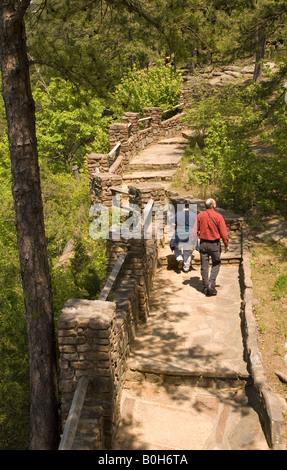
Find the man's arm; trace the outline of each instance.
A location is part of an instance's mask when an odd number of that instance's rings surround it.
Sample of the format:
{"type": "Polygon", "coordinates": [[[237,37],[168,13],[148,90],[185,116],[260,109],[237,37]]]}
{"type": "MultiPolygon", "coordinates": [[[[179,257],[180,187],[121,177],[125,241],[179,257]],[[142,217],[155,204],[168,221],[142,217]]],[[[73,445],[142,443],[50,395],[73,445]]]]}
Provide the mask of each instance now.
{"type": "Polygon", "coordinates": [[[228,236],[227,227],[224,219],[223,216],[220,216],[219,221],[219,229],[220,235],[222,239],[225,246],[225,251],[226,253],[229,249],[229,240],[228,236]]]}

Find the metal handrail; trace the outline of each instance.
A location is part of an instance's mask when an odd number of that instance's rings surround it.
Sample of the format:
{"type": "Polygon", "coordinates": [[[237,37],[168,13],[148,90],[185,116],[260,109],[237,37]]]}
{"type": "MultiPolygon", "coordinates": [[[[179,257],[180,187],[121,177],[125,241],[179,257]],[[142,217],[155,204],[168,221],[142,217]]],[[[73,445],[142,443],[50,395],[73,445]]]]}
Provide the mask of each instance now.
{"type": "Polygon", "coordinates": [[[163,114],[176,110],[178,108],[180,108],[184,106],[184,103],[179,103],[179,104],[174,106],[174,107],[163,111],[163,114]]]}
{"type": "Polygon", "coordinates": [[[113,285],[120,270],[124,262],[127,255],[127,254],[128,253],[125,252],[121,253],[115,265],[112,270],[106,283],[98,299],[98,300],[105,301],[107,298],[113,285]]]}
{"type": "Polygon", "coordinates": [[[147,120],[151,120],[153,118],[151,116],[147,116],[149,117],[141,118],[140,117],[139,122],[142,122],[147,120]]]}
{"type": "Polygon", "coordinates": [[[80,418],[85,398],[89,380],[86,376],[82,376],[79,380],[77,386],[69,413],[64,430],[63,432],[58,450],[71,450],[72,448],[75,436],[80,418]]]}
{"type": "Polygon", "coordinates": [[[110,158],[111,156],[112,158],[112,156],[118,149],[121,145],[121,142],[118,142],[108,154],[110,158]]]}

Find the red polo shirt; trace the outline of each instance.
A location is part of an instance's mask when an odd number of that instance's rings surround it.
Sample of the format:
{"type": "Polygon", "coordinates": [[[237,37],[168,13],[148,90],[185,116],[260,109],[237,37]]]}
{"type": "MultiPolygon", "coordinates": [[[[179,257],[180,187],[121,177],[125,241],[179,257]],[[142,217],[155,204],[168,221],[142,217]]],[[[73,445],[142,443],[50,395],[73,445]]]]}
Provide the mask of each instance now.
{"type": "Polygon", "coordinates": [[[229,241],[228,236],[226,224],[222,215],[218,213],[213,209],[208,209],[198,214],[197,219],[197,229],[198,235],[201,240],[208,240],[213,241],[222,238],[223,242],[226,247],[229,245],[229,241]],[[208,212],[216,224],[217,228],[209,216],[208,212]]]}

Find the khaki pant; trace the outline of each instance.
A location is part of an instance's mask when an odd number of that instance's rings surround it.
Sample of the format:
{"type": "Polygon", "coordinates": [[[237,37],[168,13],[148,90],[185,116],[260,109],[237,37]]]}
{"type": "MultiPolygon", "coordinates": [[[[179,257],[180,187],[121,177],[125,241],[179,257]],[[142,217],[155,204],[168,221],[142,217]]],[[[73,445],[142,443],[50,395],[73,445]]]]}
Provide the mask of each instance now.
{"type": "Polygon", "coordinates": [[[183,261],[183,270],[186,272],[188,272],[190,268],[191,258],[192,254],[191,249],[188,249],[188,250],[176,248],[175,251],[176,260],[179,262],[179,261],[183,261]]]}

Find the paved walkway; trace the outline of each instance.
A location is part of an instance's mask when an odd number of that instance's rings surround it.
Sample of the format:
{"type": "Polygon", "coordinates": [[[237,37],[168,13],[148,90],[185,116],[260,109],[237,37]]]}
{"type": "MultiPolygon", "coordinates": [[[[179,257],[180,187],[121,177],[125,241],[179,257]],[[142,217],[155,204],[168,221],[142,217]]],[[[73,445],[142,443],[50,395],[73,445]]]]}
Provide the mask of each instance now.
{"type": "Polygon", "coordinates": [[[199,268],[198,266],[188,273],[178,272],[164,268],[159,271],[156,277],[151,305],[151,312],[147,324],[142,326],[133,345],[129,364],[130,370],[122,399],[122,424],[118,436],[116,449],[177,450],[264,450],[268,448],[260,423],[254,392],[248,381],[249,376],[245,362],[240,321],[240,308],[241,304],[238,267],[222,266],[218,280],[218,296],[206,298],[202,293],[199,268]]]}
{"type": "MultiPolygon", "coordinates": [[[[132,347],[126,384],[122,396],[122,421],[115,444],[114,450],[267,450],[268,446],[260,422],[260,412],[244,358],[244,348],[241,329],[241,297],[238,265],[222,265],[218,278],[218,295],[214,297],[204,297],[202,290],[198,252],[189,273],[184,273],[166,261],[173,256],[167,245],[158,256],[163,260],[155,276],[150,315],[146,324],[140,327],[132,347]]],[[[183,155],[184,147],[181,140],[173,139],[166,148],[167,155],[156,146],[157,165],[163,159],[171,161],[175,157],[179,165],[178,149],[183,155]]],[[[134,169],[148,170],[155,160],[152,156],[153,146],[135,159],[134,169]]],[[[228,256],[239,258],[237,240],[228,256]]]]}
{"type": "Polygon", "coordinates": [[[130,173],[123,175],[123,182],[126,187],[129,183],[136,182],[156,181],[169,185],[176,172],[182,158],[187,142],[186,138],[180,136],[172,138],[164,139],[151,146],[146,148],[139,154],[134,157],[130,165],[130,173]]]}

